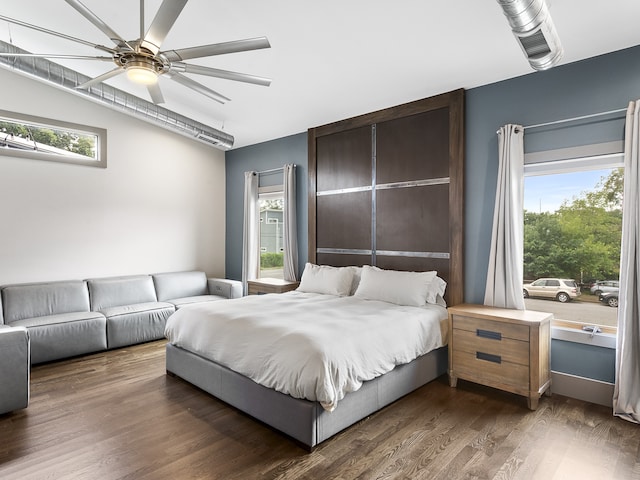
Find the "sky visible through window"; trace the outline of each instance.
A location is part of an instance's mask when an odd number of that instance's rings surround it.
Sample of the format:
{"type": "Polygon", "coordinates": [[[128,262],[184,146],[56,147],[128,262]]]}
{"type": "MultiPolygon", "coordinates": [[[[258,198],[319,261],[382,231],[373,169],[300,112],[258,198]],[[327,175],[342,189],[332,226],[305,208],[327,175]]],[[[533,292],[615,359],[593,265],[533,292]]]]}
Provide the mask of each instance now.
{"type": "Polygon", "coordinates": [[[594,190],[599,181],[604,177],[608,176],[612,169],[604,169],[551,175],[525,176],[524,201],[524,206],[525,210],[536,213],[547,212],[555,212],[562,204],[564,200],[570,201],[575,197],[579,196],[582,192],[594,190]]]}

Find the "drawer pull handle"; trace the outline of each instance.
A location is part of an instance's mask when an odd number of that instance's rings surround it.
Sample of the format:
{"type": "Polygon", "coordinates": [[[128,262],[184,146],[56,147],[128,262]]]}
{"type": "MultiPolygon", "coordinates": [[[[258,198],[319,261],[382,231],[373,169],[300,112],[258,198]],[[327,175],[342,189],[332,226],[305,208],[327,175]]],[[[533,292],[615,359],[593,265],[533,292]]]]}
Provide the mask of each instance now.
{"type": "Polygon", "coordinates": [[[479,337],[496,340],[502,340],[502,336],[500,332],[496,332],[487,330],[477,329],[475,334],[479,337]]]}
{"type": "Polygon", "coordinates": [[[501,356],[497,355],[490,354],[482,352],[476,352],[476,358],[478,359],[487,361],[499,364],[501,364],[501,356]]]}

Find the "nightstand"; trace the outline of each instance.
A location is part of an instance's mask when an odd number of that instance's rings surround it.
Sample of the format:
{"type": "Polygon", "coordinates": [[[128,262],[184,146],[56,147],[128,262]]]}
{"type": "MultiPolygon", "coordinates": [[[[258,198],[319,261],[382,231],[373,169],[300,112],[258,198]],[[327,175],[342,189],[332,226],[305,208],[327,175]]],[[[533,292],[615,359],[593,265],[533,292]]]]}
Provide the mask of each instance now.
{"type": "Polygon", "coordinates": [[[263,278],[255,280],[250,280],[247,282],[248,286],[248,295],[255,294],[282,293],[294,290],[299,286],[299,282],[295,282],[272,278],[263,278]]]}
{"type": "Polygon", "coordinates": [[[498,308],[479,305],[461,305],[448,308],[450,337],[449,346],[449,370],[450,386],[455,387],[459,378],[528,397],[528,407],[534,411],[537,407],[540,396],[545,392],[550,395],[551,378],[550,373],[550,323],[554,314],[526,310],[524,311],[498,308]]]}

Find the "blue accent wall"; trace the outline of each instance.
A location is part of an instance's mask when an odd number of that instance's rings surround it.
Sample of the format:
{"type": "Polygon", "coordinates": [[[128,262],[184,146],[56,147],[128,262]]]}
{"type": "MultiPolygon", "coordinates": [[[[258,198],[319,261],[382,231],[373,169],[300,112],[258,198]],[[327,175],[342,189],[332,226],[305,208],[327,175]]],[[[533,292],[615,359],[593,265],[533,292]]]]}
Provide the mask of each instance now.
{"type": "MultiPolygon", "coordinates": [[[[226,174],[226,245],[225,268],[227,278],[241,280],[242,276],[243,209],[244,193],[244,171],[264,171],[281,167],[285,164],[296,164],[297,204],[299,272],[301,273],[308,257],[307,251],[308,237],[307,226],[308,208],[307,191],[308,173],[307,134],[306,132],[263,143],[236,149],[226,152],[225,158],[226,174]]],[[[274,175],[268,175],[263,184],[276,184],[281,182],[274,183],[274,175]]]]}
{"type": "Polygon", "coordinates": [[[564,373],[611,383],[615,382],[615,360],[616,350],[612,348],[608,348],[561,340],[553,339],[551,343],[551,370],[564,373]]]}

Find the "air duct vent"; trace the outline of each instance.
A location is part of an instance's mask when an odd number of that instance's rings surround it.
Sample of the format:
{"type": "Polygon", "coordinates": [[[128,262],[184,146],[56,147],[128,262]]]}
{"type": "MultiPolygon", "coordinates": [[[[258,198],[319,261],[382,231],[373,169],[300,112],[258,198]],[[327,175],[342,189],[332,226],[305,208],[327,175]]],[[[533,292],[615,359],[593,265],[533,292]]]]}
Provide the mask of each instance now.
{"type": "MultiPolygon", "coordinates": [[[[44,58],[23,56],[10,57],[0,56],[0,65],[8,69],[37,79],[54,86],[62,88],[67,91],[107,106],[120,112],[128,114],[190,138],[198,140],[225,150],[232,148],[234,141],[234,136],[201,123],[103,83],[98,84],[86,89],[78,89],[77,87],[91,78],[73,70],[50,61],[44,58]]],[[[13,45],[0,40],[0,52],[26,54],[30,53],[13,45]]]]}
{"type": "Polygon", "coordinates": [[[532,35],[525,37],[517,37],[520,42],[522,47],[528,58],[549,54],[551,50],[542,32],[539,30],[532,35]]]}
{"type": "Polygon", "coordinates": [[[510,26],[531,66],[536,70],[544,70],[552,67],[558,63],[562,56],[563,50],[552,20],[549,14],[545,0],[497,0],[509,22],[510,26]]]}

